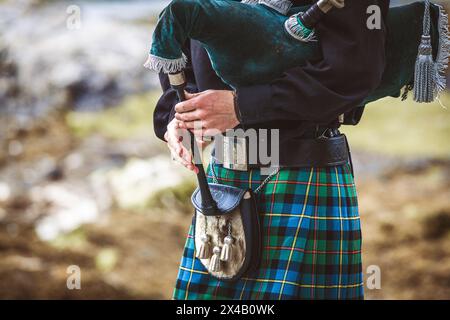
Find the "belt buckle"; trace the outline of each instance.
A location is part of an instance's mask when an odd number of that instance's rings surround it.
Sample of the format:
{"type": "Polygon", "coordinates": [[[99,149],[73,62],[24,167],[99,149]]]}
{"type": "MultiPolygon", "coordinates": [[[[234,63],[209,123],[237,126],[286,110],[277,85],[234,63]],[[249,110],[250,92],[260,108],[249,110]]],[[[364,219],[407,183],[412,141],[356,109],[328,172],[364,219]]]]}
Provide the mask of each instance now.
{"type": "Polygon", "coordinates": [[[247,142],[246,138],[233,137],[229,137],[225,136],[224,139],[224,160],[223,167],[227,169],[239,171],[248,171],[247,146],[247,142]]]}

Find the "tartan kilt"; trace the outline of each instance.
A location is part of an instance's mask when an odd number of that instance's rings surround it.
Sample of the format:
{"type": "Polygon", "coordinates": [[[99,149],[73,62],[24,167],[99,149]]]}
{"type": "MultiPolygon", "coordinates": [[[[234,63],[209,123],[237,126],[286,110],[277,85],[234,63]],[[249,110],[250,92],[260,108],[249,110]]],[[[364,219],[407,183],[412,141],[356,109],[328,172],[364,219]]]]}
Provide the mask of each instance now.
{"type": "MultiPolygon", "coordinates": [[[[349,164],[335,167],[319,168],[283,168],[256,196],[263,229],[262,245],[263,249],[260,266],[257,270],[234,282],[224,282],[211,277],[195,255],[192,224],[188,234],[173,296],[177,300],[208,300],[212,299],[253,300],[308,299],[363,299],[363,282],[361,252],[361,230],[355,185],[349,164]]],[[[213,164],[220,183],[231,185],[245,189],[250,188],[255,190],[267,176],[260,176],[260,170],[252,170],[248,172],[229,170],[218,164],[213,164]]],[[[213,181],[209,170],[208,178],[213,181]]]]}

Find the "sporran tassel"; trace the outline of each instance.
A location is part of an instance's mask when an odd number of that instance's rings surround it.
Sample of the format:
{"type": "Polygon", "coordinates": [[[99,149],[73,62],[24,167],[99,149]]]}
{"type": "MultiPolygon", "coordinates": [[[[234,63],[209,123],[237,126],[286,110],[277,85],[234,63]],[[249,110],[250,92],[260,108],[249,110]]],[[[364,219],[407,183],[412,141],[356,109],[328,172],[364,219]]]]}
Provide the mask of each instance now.
{"type": "Polygon", "coordinates": [[[424,26],[423,33],[415,65],[414,88],[414,101],[421,103],[428,103],[433,102],[436,96],[436,76],[437,68],[436,64],[433,60],[433,51],[430,33],[431,26],[430,7],[430,0],[425,0],[424,26]]]}
{"type": "Polygon", "coordinates": [[[226,262],[227,262],[231,261],[232,257],[232,246],[234,241],[232,237],[231,236],[227,236],[224,240],[224,245],[222,249],[220,260],[226,262]]]}
{"type": "Polygon", "coordinates": [[[230,219],[228,222],[228,233],[224,240],[224,245],[222,249],[220,260],[226,262],[227,262],[231,261],[232,257],[232,246],[234,242],[234,240],[232,236],[232,223],[230,219]]]}
{"type": "Polygon", "coordinates": [[[210,236],[206,235],[202,235],[201,239],[201,243],[200,245],[196,256],[200,259],[208,259],[212,256],[211,255],[210,236]]]}
{"type": "Polygon", "coordinates": [[[221,270],[221,262],[220,258],[221,252],[221,248],[217,246],[213,248],[213,255],[210,261],[209,268],[210,271],[213,272],[220,272],[221,270]]]}

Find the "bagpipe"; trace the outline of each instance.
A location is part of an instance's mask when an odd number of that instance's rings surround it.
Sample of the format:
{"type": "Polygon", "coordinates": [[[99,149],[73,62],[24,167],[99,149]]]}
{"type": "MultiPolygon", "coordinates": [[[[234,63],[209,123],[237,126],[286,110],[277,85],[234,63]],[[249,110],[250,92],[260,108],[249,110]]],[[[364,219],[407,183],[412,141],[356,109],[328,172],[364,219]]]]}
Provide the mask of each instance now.
{"type": "MultiPolygon", "coordinates": [[[[345,0],[321,0],[309,7],[293,7],[290,0],[245,0],[241,2],[230,0],[173,0],[160,15],[153,37],[152,47],[145,67],[168,74],[170,83],[181,101],[185,100],[185,80],[183,70],[188,63],[182,49],[189,38],[200,41],[208,53],[214,70],[222,80],[233,88],[267,83],[281,76],[288,69],[305,65],[309,61],[321,61],[320,38],[314,30],[330,10],[340,10],[345,4],[345,0]]],[[[192,202],[196,210],[194,233],[196,255],[211,275],[223,280],[235,280],[258,264],[261,248],[261,239],[258,216],[252,191],[221,184],[208,184],[202,161],[196,157],[200,155],[194,136],[190,133],[193,152],[198,173],[199,188],[193,193],[192,202]]],[[[400,97],[402,87],[414,88],[414,99],[419,102],[432,102],[445,87],[445,72],[449,54],[448,19],[443,9],[427,1],[390,9],[387,24],[386,55],[387,62],[380,86],[366,99],[365,104],[387,96],[400,97]]]]}
{"type": "MultiPolygon", "coordinates": [[[[317,61],[321,59],[320,39],[315,36],[314,28],[329,10],[338,10],[344,4],[344,0],[322,0],[310,7],[293,7],[290,0],[246,0],[242,1],[224,0],[173,0],[162,12],[153,35],[152,46],[145,67],[160,72],[174,74],[183,70],[188,62],[181,49],[188,39],[194,39],[200,41],[207,51],[215,71],[222,80],[233,88],[266,83],[278,77],[291,68],[302,66],[308,61],[317,61]]],[[[389,96],[399,97],[403,87],[415,89],[415,100],[419,102],[431,102],[446,87],[445,70],[448,64],[449,49],[448,26],[448,17],[441,6],[426,1],[390,8],[387,24],[386,55],[386,65],[380,86],[365,100],[364,104],[389,96]]]]}
{"type": "MultiPolygon", "coordinates": [[[[186,85],[183,71],[187,64],[187,59],[182,49],[189,39],[197,40],[203,44],[210,58],[214,70],[224,82],[233,88],[268,83],[280,76],[289,69],[305,65],[309,61],[321,61],[320,38],[315,35],[315,28],[330,10],[340,10],[345,4],[345,0],[320,0],[312,6],[294,7],[290,0],[173,0],[161,13],[153,35],[150,53],[144,66],[155,71],[167,73],[172,87],[177,93],[180,100],[185,100],[184,89],[186,85]]],[[[390,8],[386,25],[387,29],[386,47],[386,64],[380,85],[363,103],[363,105],[389,96],[399,97],[403,88],[406,88],[402,98],[406,98],[408,91],[414,89],[414,100],[418,102],[432,102],[446,86],[445,71],[448,65],[450,48],[448,29],[448,16],[442,7],[426,0],[408,5],[390,8]]],[[[199,170],[198,178],[202,196],[202,207],[211,214],[217,211],[217,204],[211,195],[201,161],[195,160],[196,165],[199,170]]],[[[192,134],[191,139],[194,155],[199,155],[198,147],[192,134]]]]}

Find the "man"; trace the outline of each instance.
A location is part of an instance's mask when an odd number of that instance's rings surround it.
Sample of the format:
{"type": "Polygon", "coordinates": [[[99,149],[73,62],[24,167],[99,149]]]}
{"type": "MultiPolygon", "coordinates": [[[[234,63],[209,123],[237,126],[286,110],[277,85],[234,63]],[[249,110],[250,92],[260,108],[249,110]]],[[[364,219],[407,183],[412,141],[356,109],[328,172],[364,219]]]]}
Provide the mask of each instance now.
{"type": "MultiPolygon", "coordinates": [[[[259,213],[262,219],[263,237],[263,251],[259,269],[234,282],[222,282],[210,276],[195,257],[192,226],[188,236],[174,293],[176,299],[363,299],[363,282],[361,258],[361,232],[356,194],[348,148],[340,138],[337,148],[330,143],[340,136],[339,129],[343,118],[347,124],[357,124],[362,114],[361,102],[380,84],[385,62],[385,21],[390,1],[380,0],[346,0],[346,8],[329,12],[316,30],[323,55],[321,61],[311,61],[303,66],[286,71],[282,77],[266,84],[240,88],[233,91],[217,77],[201,44],[195,41],[188,43],[184,51],[192,63],[186,70],[188,85],[187,101],[178,104],[175,92],[170,87],[167,76],[160,74],[161,84],[164,92],[157,105],[154,117],[156,135],[166,142],[174,158],[189,169],[195,171],[190,152],[181,142],[182,130],[192,130],[203,145],[203,137],[235,128],[252,129],[280,129],[279,164],[281,169],[257,195],[259,213]],[[369,30],[366,25],[368,17],[367,10],[370,5],[378,5],[381,13],[381,29],[369,30]],[[195,129],[199,122],[203,130],[195,129]]],[[[261,171],[262,164],[247,164],[247,170],[235,170],[226,165],[213,163],[212,167],[218,177],[220,183],[255,189],[267,178],[261,171]]],[[[296,1],[295,5],[310,5],[314,1],[296,1]]]]}

